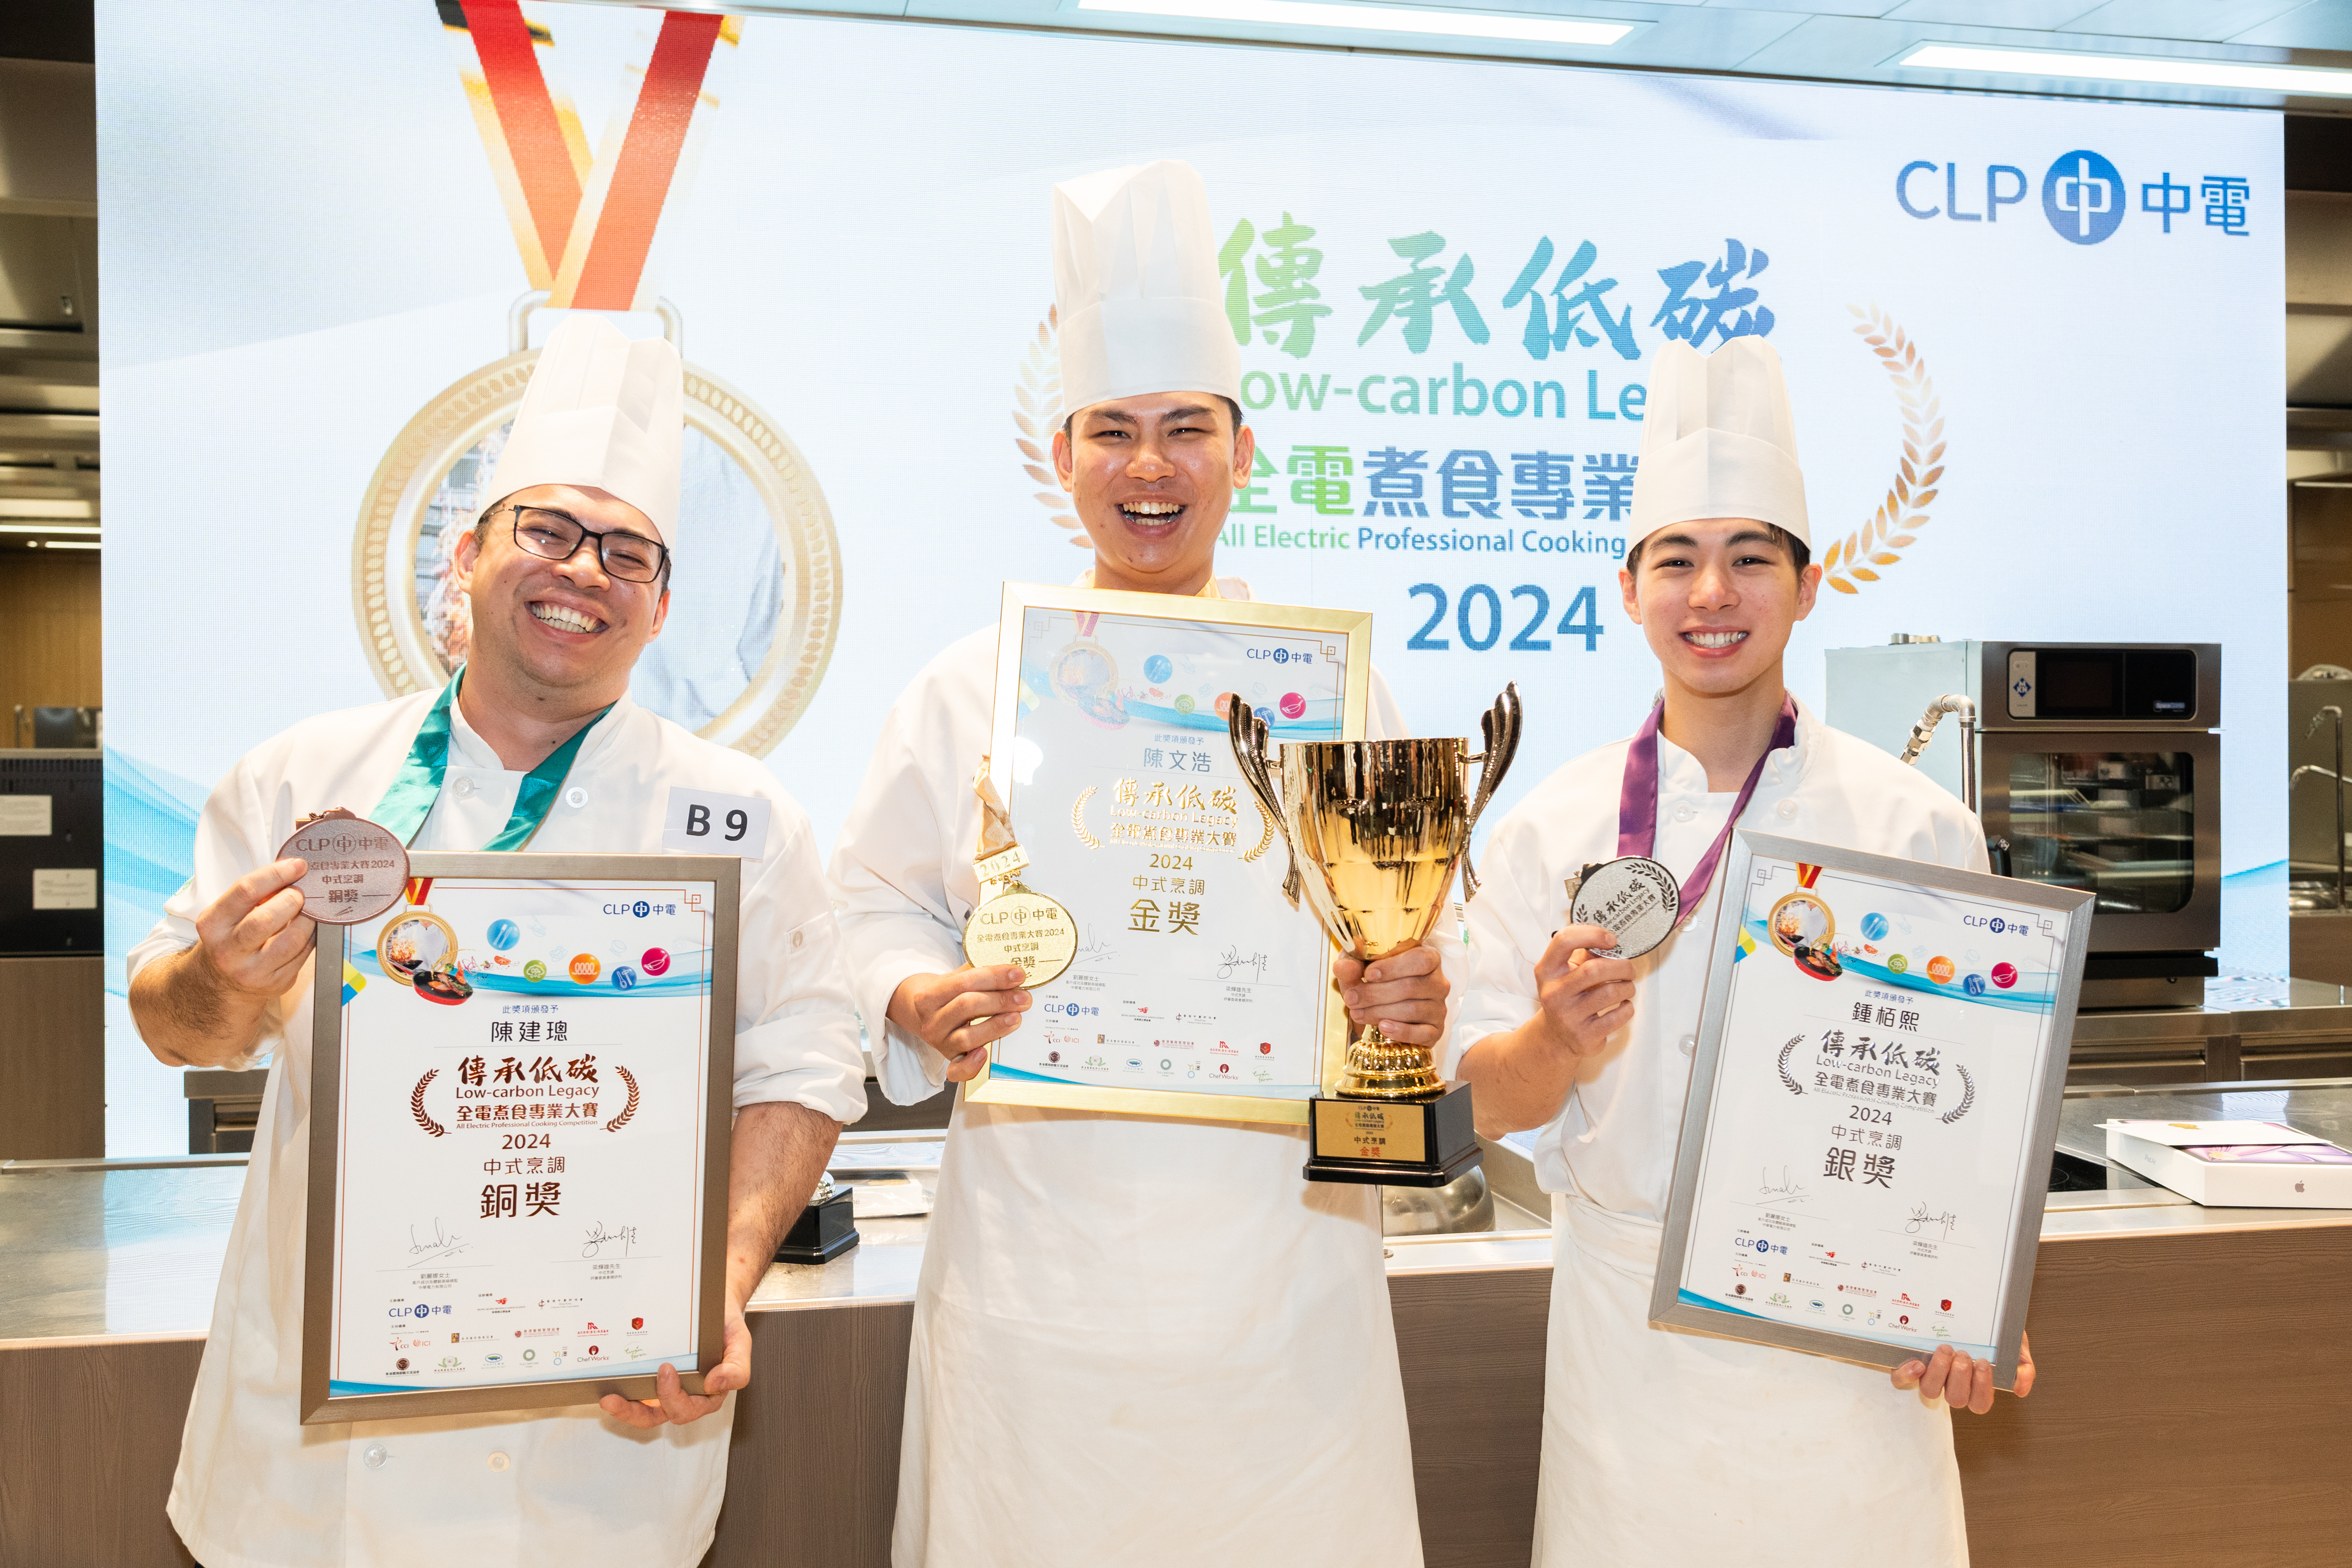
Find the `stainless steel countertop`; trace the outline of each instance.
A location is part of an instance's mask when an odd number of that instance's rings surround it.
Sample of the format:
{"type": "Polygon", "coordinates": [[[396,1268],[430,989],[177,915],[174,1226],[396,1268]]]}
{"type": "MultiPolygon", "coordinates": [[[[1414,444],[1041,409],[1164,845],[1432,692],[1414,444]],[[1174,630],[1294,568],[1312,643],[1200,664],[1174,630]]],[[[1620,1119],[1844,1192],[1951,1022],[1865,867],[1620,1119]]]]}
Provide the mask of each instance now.
{"type": "MultiPolygon", "coordinates": [[[[12,1265],[0,1274],[0,1350],[97,1342],[202,1338],[205,1329],[246,1172],[241,1163],[101,1168],[14,1163],[0,1177],[0,1252],[12,1265]]],[[[2278,1119],[2340,1142],[2352,1142],[2352,1079],[2324,1083],[2226,1089],[2098,1089],[2071,1095],[2062,1115],[2060,1148],[2104,1163],[2104,1137],[2095,1124],[2111,1116],[2278,1119]]],[[[2052,1194],[2042,1231],[2044,1243],[2224,1230],[2276,1229],[2352,1225],[2352,1210],[2208,1209],[2119,1171],[2115,1190],[2052,1194]]],[[[772,1266],[750,1305],[756,1312],[912,1301],[929,1220],[919,1216],[860,1218],[861,1245],[828,1264],[772,1266]]],[[[1551,1251],[1548,1217],[1520,1205],[1538,1202],[1517,1151],[1488,1145],[1499,1228],[1487,1233],[1387,1237],[1386,1264],[1392,1277],[1549,1268],[1551,1251]]],[[[893,1157],[913,1166],[917,1152],[939,1145],[941,1132],[905,1131],[845,1135],[837,1172],[855,1150],[894,1145],[893,1157]]],[[[908,1173],[928,1188],[934,1173],[917,1169],[908,1173]]]]}
{"type": "Polygon", "coordinates": [[[2207,982],[2205,1005],[2196,1007],[2079,1012],[2073,1038],[2076,1045],[2116,1046],[2236,1035],[2264,1038],[2332,1036],[2352,1040],[2352,988],[2316,981],[2230,974],[2207,982]]]}

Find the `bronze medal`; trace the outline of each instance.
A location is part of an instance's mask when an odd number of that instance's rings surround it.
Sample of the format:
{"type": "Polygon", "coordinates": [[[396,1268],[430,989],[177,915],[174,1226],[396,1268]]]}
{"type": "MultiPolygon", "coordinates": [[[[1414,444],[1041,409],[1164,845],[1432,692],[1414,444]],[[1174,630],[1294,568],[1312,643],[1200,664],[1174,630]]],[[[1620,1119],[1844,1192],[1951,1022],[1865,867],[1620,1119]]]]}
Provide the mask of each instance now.
{"type": "Polygon", "coordinates": [[[400,898],[408,879],[409,864],[404,844],[388,829],[340,807],[303,818],[278,853],[278,858],[300,858],[308,864],[303,877],[295,884],[304,896],[303,913],[322,923],[345,926],[367,921],[389,910],[400,898]]]}

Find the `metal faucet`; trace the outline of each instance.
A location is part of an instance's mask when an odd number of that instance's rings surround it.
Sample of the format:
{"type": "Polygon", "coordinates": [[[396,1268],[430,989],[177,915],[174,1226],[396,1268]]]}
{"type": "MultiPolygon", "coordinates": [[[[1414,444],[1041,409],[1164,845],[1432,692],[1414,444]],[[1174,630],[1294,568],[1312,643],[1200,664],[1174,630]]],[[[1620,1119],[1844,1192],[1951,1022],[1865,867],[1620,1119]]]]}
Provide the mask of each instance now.
{"type": "Polygon", "coordinates": [[[1975,701],[1964,695],[1947,694],[1931,701],[1919,722],[1913,727],[1909,740],[1899,759],[1906,765],[1915,765],[1930,741],[1941,719],[1948,714],[1958,714],[1960,729],[1960,796],[1965,806],[1972,813],[1978,812],[1978,770],[1976,741],[1978,716],[1975,701]]]}
{"type": "Polygon", "coordinates": [[[2306,741],[2315,734],[2322,721],[2332,717],[2334,723],[2334,767],[2333,771],[2310,763],[2294,769],[2290,776],[2290,792],[2306,773],[2318,773],[2336,780],[2335,795],[2335,831],[2336,870],[2335,909],[2340,913],[2346,910],[2347,881],[2346,809],[2344,792],[2344,712],[2337,705],[2322,706],[2315,715],[2305,736],[2306,741]]]}
{"type": "MultiPolygon", "coordinates": [[[[1979,784],[1977,739],[1978,711],[1974,701],[1963,694],[1947,694],[1933,700],[1914,728],[1899,760],[1906,765],[1915,765],[1945,714],[1958,714],[1960,727],[1960,795],[1965,807],[1973,814],[1979,813],[1979,784]]],[[[2005,837],[1988,837],[1987,843],[1989,860],[1995,875],[2011,875],[2011,845],[2005,837]]]]}

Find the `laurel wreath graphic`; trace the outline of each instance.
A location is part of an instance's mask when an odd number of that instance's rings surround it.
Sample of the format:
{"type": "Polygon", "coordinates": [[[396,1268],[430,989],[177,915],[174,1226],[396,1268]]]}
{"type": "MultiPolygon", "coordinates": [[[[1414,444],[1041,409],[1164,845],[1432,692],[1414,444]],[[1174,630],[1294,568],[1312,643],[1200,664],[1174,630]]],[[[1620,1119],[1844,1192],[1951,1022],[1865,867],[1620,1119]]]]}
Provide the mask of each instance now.
{"type": "Polygon", "coordinates": [[[1955,1122],[1966,1114],[1972,1106],[1975,1095],[1972,1077],[1964,1065],[1957,1068],[1965,1087],[1960,1103],[1938,1119],[1942,1123],[1948,1124],[1955,1122]]]}
{"type": "Polygon", "coordinates": [[[1049,308],[1023,359],[1013,418],[1018,433],[1015,442],[1028,476],[1044,488],[1034,498],[1051,512],[1053,523],[1069,532],[1068,542],[1082,549],[1092,547],[1075,512],[1066,510],[1070,503],[1051,467],[1051,441],[1063,418],[1056,336],[1058,329],[1057,308],[1049,308]]]}
{"type": "Polygon", "coordinates": [[[425,1108],[425,1095],[429,1085],[437,1075],[438,1068],[429,1070],[420,1079],[411,1097],[412,1113],[418,1125],[432,1136],[440,1137],[446,1135],[446,1128],[431,1117],[425,1108]]]}
{"type": "Polygon", "coordinates": [[[640,1092],[635,1079],[626,1068],[616,1066],[614,1069],[627,1086],[627,1100],[623,1111],[604,1124],[607,1131],[616,1131],[632,1119],[639,1107],[640,1092]]]}
{"type": "Polygon", "coordinates": [[[1102,844],[1090,832],[1085,824],[1084,812],[1088,802],[1098,786],[1087,786],[1076,799],[1070,813],[1071,825],[1082,843],[1090,849],[1099,849],[1102,844]]]}
{"type": "Polygon", "coordinates": [[[1779,1070],[1781,1080],[1793,1095],[1801,1096],[1804,1091],[1801,1086],[1788,1071],[1788,1061],[1794,1049],[1802,1042],[1804,1036],[1792,1037],[1782,1047],[1779,1055],[1779,1070]]]}
{"type": "Polygon", "coordinates": [[[1930,522],[1926,509],[1937,496],[1945,458],[1944,420],[1933,382],[1913,340],[1874,303],[1866,310],[1850,304],[1848,310],[1859,321],[1853,330],[1867,342],[1886,369],[1903,407],[1903,450],[1895,478],[1874,518],[1843,541],[1832,542],[1821,559],[1828,586],[1850,595],[1862,592],[1856,584],[1880,581],[1880,569],[1901,563],[1901,552],[1916,542],[1916,531],[1930,522]]]}

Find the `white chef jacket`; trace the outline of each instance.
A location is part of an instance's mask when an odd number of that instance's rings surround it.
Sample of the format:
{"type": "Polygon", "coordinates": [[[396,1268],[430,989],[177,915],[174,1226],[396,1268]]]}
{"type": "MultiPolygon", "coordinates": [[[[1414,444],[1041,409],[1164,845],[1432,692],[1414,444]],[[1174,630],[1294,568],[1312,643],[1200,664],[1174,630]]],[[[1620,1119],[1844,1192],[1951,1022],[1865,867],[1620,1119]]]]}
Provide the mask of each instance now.
{"type": "MultiPolygon", "coordinates": [[[[526,1413],[301,1426],[299,1412],[311,1031],[310,967],[268,1014],[249,1061],[271,1054],[270,1074],[166,1511],[191,1552],[207,1568],[411,1568],[420,1563],[688,1566],[708,1552],[723,1491],[733,1402],[704,1420],[643,1432],[606,1420],[593,1405],[526,1413]]],[[[808,819],[758,761],[704,741],[624,699],[588,732],[531,852],[659,852],[669,788],[682,784],[772,803],[764,859],[746,863],[741,887],[734,1105],[791,1101],[846,1123],[864,1114],[863,1064],[834,920],[808,819]]],[[[240,877],[273,860],[299,816],[341,805],[366,815],[394,779],[436,692],[307,720],[247,753],[212,792],[197,826],[194,875],[128,960],[128,973],[197,942],[194,918],[240,877]]],[[[505,826],[525,773],[508,770],[453,703],[448,765],[436,804],[411,847],[419,850],[478,850],[505,826]]]]}
{"type": "MultiPolygon", "coordinates": [[[[1536,1141],[1537,1179],[1554,1196],[1555,1268],[1549,1333],[1545,1432],[1535,1559],[1538,1568],[1718,1562],[1828,1568],[1900,1563],[1909,1568],[1966,1564],[1967,1550],[1948,1413],[1890,1388],[1885,1373],[1780,1349],[1650,1329],[1648,1310],[1724,879],[1720,868],[1695,917],[1635,965],[1634,1011],[1536,1141]]],[[[1542,783],[1495,827],[1467,918],[1475,976],[1459,1005],[1444,1064],[1450,1077],[1471,1045],[1524,1024],[1538,1008],[1533,966],[1567,918],[1566,879],[1615,856],[1627,741],[1574,760],[1542,783]]],[[[1771,752],[1740,826],[1754,831],[1982,871],[1989,862],[1979,821],[1937,784],[1865,743],[1828,727],[1800,703],[1795,745],[1771,752]]],[[[1685,878],[1722,829],[1737,793],[1711,793],[1700,762],[1661,734],[1655,858],[1685,878]]]]}
{"type": "MultiPolygon", "coordinates": [[[[1297,1568],[1306,1563],[1414,1568],[1423,1561],[1375,1187],[1306,1183],[1304,1128],[1086,1113],[959,1100],[946,1146],[915,1307],[893,1554],[895,1568],[1297,1568]]],[[[961,638],[923,669],[893,709],[832,863],[848,965],[885,1092],[900,1103],[925,1097],[944,1080],[944,1059],[886,1021],[888,1000],[906,977],[962,968],[961,929],[980,893],[971,861],[981,822],[971,781],[989,743],[997,629],[961,638]]],[[[1393,700],[1375,677],[1371,734],[1402,732],[1393,700]]]]}

